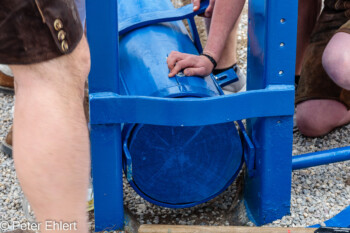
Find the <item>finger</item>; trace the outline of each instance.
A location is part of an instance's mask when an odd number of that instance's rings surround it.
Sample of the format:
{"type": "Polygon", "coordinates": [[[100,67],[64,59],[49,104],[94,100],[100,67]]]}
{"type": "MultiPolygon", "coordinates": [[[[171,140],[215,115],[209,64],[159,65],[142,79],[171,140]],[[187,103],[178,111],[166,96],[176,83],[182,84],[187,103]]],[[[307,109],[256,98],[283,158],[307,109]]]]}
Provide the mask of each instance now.
{"type": "Polygon", "coordinates": [[[180,60],[182,61],[177,62],[173,69],[170,71],[169,76],[169,77],[173,77],[174,76],[178,73],[183,69],[190,66],[190,65],[189,61],[185,60],[180,60]]]}
{"type": "Polygon", "coordinates": [[[207,8],[204,15],[206,16],[204,17],[210,18],[212,15],[214,7],[215,2],[214,0],[210,0],[209,6],[207,8]]]}
{"type": "Polygon", "coordinates": [[[203,77],[208,75],[211,73],[208,73],[204,67],[199,67],[201,68],[187,68],[184,70],[184,74],[187,76],[203,76],[203,77]]]}
{"type": "Polygon", "coordinates": [[[172,51],[169,55],[167,59],[168,68],[171,70],[172,70],[177,62],[183,59],[183,54],[180,54],[182,53],[176,51],[172,51]]]}
{"type": "Polygon", "coordinates": [[[208,9],[210,10],[207,9],[204,14],[204,17],[209,18],[213,17],[212,16],[212,10],[208,9]]]}
{"type": "Polygon", "coordinates": [[[193,11],[195,11],[199,10],[200,6],[200,0],[193,0],[193,11]]]}

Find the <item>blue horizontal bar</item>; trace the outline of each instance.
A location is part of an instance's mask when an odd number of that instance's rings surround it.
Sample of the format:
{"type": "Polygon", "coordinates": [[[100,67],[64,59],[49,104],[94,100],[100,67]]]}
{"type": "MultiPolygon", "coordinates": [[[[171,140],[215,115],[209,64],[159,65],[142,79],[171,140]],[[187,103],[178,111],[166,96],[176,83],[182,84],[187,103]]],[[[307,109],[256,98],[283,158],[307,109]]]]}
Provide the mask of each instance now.
{"type": "Polygon", "coordinates": [[[193,9],[193,4],[189,4],[183,7],[177,9],[165,11],[149,12],[143,13],[127,19],[119,23],[118,27],[120,36],[125,34],[135,29],[157,23],[175,21],[193,17],[196,15],[204,13],[209,4],[209,0],[201,2],[200,9],[194,12],[193,9]]]}
{"type": "Polygon", "coordinates": [[[323,151],[305,154],[301,155],[293,156],[292,161],[292,169],[295,170],[307,168],[322,165],[350,160],[350,145],[349,147],[345,147],[339,148],[323,151]]]}
{"type": "Polygon", "coordinates": [[[91,124],[137,123],[148,124],[174,126],[197,126],[222,123],[249,118],[258,117],[285,116],[294,114],[294,85],[274,85],[265,89],[245,92],[229,95],[205,98],[167,98],[132,96],[121,96],[111,92],[90,94],[90,114],[91,124]]]}

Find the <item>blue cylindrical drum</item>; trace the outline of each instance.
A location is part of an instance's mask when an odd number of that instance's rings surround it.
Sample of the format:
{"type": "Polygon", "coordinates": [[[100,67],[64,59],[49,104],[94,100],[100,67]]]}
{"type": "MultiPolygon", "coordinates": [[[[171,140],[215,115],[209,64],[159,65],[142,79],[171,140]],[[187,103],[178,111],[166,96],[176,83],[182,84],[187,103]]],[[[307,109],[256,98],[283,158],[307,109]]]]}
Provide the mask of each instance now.
{"type": "MultiPolygon", "coordinates": [[[[125,124],[123,130],[124,152],[124,168],[130,183],[135,190],[148,201],[164,206],[177,208],[192,206],[213,198],[226,188],[234,179],[240,168],[242,157],[242,148],[241,141],[234,123],[230,123],[193,127],[177,127],[135,124],[125,124]],[[131,167],[126,164],[131,161],[131,167]]],[[[129,95],[180,98],[196,98],[218,96],[221,92],[212,77],[184,77],[180,75],[172,78],[167,77],[169,72],[166,62],[167,56],[172,51],[177,51],[194,54],[199,54],[189,36],[185,27],[181,21],[156,24],[136,29],[121,37],[119,47],[121,88],[122,94],[129,95]]],[[[172,3],[168,0],[151,1],[145,0],[118,0],[120,22],[141,13],[173,9],[172,3]]]]}

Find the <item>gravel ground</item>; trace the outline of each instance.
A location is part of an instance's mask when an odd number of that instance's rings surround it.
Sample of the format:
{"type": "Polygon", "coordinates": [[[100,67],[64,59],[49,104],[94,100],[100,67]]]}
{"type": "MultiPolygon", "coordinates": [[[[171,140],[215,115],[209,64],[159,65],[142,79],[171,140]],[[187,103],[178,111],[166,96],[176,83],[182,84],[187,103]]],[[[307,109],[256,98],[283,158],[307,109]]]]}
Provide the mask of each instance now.
{"type": "MultiPolygon", "coordinates": [[[[350,204],[350,162],[343,162],[330,165],[296,171],[293,174],[291,209],[291,214],[268,225],[270,226],[306,226],[322,222],[334,216],[350,204]]],[[[135,193],[124,178],[124,205],[140,223],[150,224],[221,225],[253,225],[243,216],[236,213],[244,213],[244,209],[239,203],[242,187],[242,179],[238,179],[222,194],[211,201],[192,208],[176,210],[160,207],[149,203],[135,193]]],[[[10,222],[14,221],[27,222],[22,206],[22,194],[16,178],[12,159],[0,152],[0,221],[10,222]]],[[[319,138],[305,138],[298,132],[294,133],[293,155],[339,147],[349,146],[350,125],[335,130],[326,136],[319,138]]],[[[13,96],[0,94],[0,139],[3,140],[12,122],[11,109],[13,105],[13,96]]],[[[237,56],[239,65],[245,71],[246,67],[247,17],[247,7],[245,7],[242,17],[238,38],[239,39],[237,56]]],[[[205,44],[205,30],[200,18],[196,19],[200,26],[201,36],[205,44]]],[[[91,223],[93,223],[93,213],[90,213],[91,223]]],[[[181,2],[177,0],[177,6],[181,6],[181,2]]]]}

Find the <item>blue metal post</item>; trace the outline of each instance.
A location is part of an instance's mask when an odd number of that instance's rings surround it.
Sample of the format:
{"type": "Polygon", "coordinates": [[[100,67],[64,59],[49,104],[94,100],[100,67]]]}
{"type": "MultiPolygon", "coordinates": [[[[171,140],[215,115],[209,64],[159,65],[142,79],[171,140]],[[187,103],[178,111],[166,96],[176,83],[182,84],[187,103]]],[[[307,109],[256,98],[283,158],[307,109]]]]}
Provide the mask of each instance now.
{"type": "MultiPolygon", "coordinates": [[[[293,139],[292,128],[293,122],[292,115],[281,117],[253,118],[248,120],[248,131],[253,142],[256,148],[256,156],[254,176],[246,178],[245,200],[250,219],[258,225],[268,223],[287,215],[290,211],[291,180],[292,166],[292,145],[293,139]]],[[[249,6],[249,27],[248,62],[248,90],[252,90],[285,86],[293,87],[294,83],[294,76],[296,41],[297,15],[297,0],[291,0],[284,1],[276,0],[266,0],[264,1],[250,1],[249,6]]],[[[283,108],[294,109],[294,99],[292,98],[285,103],[283,108]]],[[[266,104],[268,109],[268,101],[266,104]]]]}
{"type": "MultiPolygon", "coordinates": [[[[95,231],[110,230],[118,230],[123,229],[124,223],[123,204],[122,159],[121,136],[121,124],[91,124],[91,131],[90,133],[91,139],[92,172],[94,192],[95,214],[95,231]]],[[[118,64],[118,27],[117,0],[112,0],[102,1],[87,0],[87,30],[90,47],[92,63],[89,79],[89,90],[90,94],[101,92],[109,92],[118,93],[119,89],[118,64]]],[[[90,112],[96,111],[95,107],[91,105],[90,112]]],[[[91,118],[92,123],[94,115],[92,113],[91,118]]]]}

